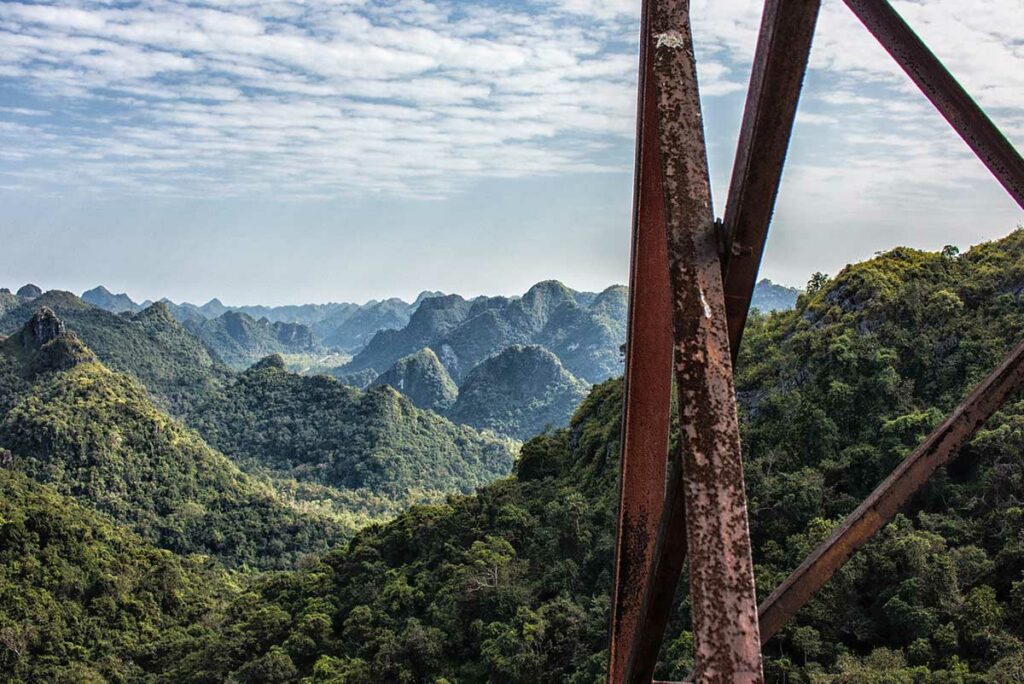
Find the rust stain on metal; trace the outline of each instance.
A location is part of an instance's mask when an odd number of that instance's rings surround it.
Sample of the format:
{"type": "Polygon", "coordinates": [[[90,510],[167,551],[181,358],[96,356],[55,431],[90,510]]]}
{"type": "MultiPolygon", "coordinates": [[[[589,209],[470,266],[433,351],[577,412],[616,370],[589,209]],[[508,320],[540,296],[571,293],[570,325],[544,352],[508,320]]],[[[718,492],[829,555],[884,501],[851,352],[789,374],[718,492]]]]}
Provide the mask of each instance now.
{"type": "Polygon", "coordinates": [[[821,0],[767,0],[763,14],[725,213],[724,288],[731,352],[734,363],[737,356],[771,221],[807,65],[821,0]]]}
{"type": "MultiPolygon", "coordinates": [[[[809,53],[820,0],[768,0],[764,8],[726,216],[731,220],[727,243],[720,250],[724,260],[733,257],[728,268],[723,261],[725,303],[729,329],[730,349],[734,361],[744,327],[772,211],[809,53]]],[[[641,683],[651,681],[686,555],[686,528],[681,456],[674,453],[654,559],[645,592],[641,623],[627,671],[627,681],[641,683]]],[[[701,304],[706,318],[712,315],[706,296],[701,290],[701,304]]],[[[655,45],[664,42],[658,33],[655,45]]]]}
{"type": "Polygon", "coordinates": [[[874,491],[844,522],[829,539],[822,543],[766,600],[759,609],[762,641],[766,642],[848,561],[852,554],[885,525],[928,480],[937,468],[949,462],[959,449],[1011,395],[1024,387],[1024,343],[1020,343],[971,393],[874,491]]]}
{"type": "Polygon", "coordinates": [[[850,8],[938,110],[1021,207],[1024,208],[1024,160],[1012,145],[933,53],[886,0],[844,0],[850,8]]]}
{"type": "Polygon", "coordinates": [[[640,630],[635,639],[627,670],[626,681],[632,684],[646,684],[652,680],[660,648],[671,614],[674,599],[687,554],[686,533],[685,498],[683,490],[682,456],[678,449],[671,457],[666,498],[652,565],[645,587],[640,630]]]}
{"type": "MultiPolygon", "coordinates": [[[[644,582],[650,569],[664,501],[669,428],[673,344],[672,311],[661,172],[656,133],[656,102],[653,87],[645,88],[651,67],[647,46],[642,44],[634,198],[633,239],[630,282],[619,507],[609,655],[609,683],[624,683],[628,658],[639,632],[644,582]]],[[[646,28],[648,12],[645,8],[642,29],[646,28]]]]}
{"type": "Polygon", "coordinates": [[[689,15],[689,0],[659,0],[652,5],[650,25],[654,35],[673,33],[681,38],[682,46],[656,48],[653,61],[653,80],[657,94],[659,143],[661,152],[675,337],[675,376],[679,396],[683,482],[697,674],[700,681],[763,682],[752,562],[736,410],[723,293],[721,264],[713,219],[705,143],[689,15]]]}

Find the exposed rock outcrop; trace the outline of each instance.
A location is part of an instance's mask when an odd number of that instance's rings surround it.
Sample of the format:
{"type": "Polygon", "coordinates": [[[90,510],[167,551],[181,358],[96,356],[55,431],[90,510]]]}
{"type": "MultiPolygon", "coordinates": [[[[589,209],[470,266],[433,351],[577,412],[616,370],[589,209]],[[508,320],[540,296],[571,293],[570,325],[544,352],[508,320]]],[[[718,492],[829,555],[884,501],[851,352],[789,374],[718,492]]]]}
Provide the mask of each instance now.
{"type": "Polygon", "coordinates": [[[66,329],[64,322],[48,307],[43,306],[26,324],[26,329],[29,334],[29,338],[37,347],[45,344],[65,333],[66,329]]]}

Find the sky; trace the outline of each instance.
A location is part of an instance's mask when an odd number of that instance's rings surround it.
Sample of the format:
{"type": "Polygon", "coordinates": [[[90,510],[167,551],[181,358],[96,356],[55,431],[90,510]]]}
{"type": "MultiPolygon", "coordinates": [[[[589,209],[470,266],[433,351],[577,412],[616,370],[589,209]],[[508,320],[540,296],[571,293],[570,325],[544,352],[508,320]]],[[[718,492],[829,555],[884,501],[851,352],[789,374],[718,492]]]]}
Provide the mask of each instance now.
{"type": "MultiPolygon", "coordinates": [[[[425,289],[471,294],[519,294],[536,281],[555,277],[578,289],[596,290],[628,279],[639,0],[143,0],[58,0],[42,2],[1,1],[0,6],[0,286],[17,287],[26,282],[78,292],[99,284],[136,298],[275,304],[413,296],[425,289]]],[[[930,249],[995,240],[1024,223],[1024,214],[839,0],[825,0],[761,275],[799,287],[817,270],[829,273],[897,244],[930,249]]],[[[1024,0],[901,0],[893,3],[1019,149],[1024,143],[1024,0]]],[[[762,6],[757,0],[692,0],[692,11],[715,205],[722,214],[762,6]]]]}

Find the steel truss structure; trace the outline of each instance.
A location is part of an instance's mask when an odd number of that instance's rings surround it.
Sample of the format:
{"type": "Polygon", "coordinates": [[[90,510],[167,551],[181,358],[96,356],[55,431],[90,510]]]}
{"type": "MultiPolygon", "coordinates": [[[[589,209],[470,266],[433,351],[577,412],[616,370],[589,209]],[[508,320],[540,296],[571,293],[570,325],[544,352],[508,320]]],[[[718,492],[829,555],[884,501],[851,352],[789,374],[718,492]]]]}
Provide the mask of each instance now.
{"type": "MultiPolygon", "coordinates": [[[[758,607],[756,602],[732,370],[740,344],[776,198],[820,7],[820,0],[766,0],[724,218],[720,223],[713,214],[688,0],[643,0],[632,253],[619,504],[608,677],[611,684],[651,682],[679,579],[688,559],[697,682],[762,682],[761,648],[872,535],[877,532],[1024,382],[1024,343],[1020,344],[884,482],[758,607]],[[678,396],[679,444],[669,455],[669,432],[673,377],[678,396]]],[[[843,0],[1014,198],[1024,209],[1024,160],[921,40],[885,0],[843,0]]]]}

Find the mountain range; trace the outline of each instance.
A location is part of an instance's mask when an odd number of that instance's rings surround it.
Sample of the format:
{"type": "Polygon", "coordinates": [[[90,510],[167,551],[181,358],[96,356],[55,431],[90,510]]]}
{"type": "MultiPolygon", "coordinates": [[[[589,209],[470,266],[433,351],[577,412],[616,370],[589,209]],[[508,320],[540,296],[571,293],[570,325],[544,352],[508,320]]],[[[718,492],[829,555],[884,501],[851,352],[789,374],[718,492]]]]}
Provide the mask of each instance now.
{"type": "Polygon", "coordinates": [[[557,355],[571,372],[589,382],[600,381],[615,374],[621,367],[619,348],[625,340],[626,290],[620,286],[614,286],[597,295],[576,292],[557,281],[546,281],[531,287],[521,298],[483,297],[467,300],[458,295],[435,297],[424,301],[411,317],[408,325],[398,330],[381,331],[338,372],[347,373],[369,369],[381,374],[401,358],[424,347],[433,349],[457,384],[481,361],[514,344],[541,344],[557,355]]]}
{"type": "MultiPolygon", "coordinates": [[[[615,285],[599,293],[574,291],[556,280],[537,283],[520,297],[476,297],[471,299],[430,291],[423,292],[411,304],[395,298],[363,304],[338,303],[272,307],[262,306],[227,307],[217,298],[201,306],[161,300],[167,310],[203,343],[213,358],[234,370],[243,370],[268,354],[281,354],[290,370],[308,374],[327,373],[358,389],[388,384],[410,397],[418,407],[432,410],[479,429],[486,429],[520,439],[529,436],[538,425],[564,426],[581,397],[579,388],[620,374],[627,312],[627,290],[615,285]],[[524,380],[531,371],[528,355],[511,353],[493,362],[523,386],[505,384],[506,392],[470,392],[454,408],[462,387],[479,364],[518,346],[538,346],[554,355],[543,364],[551,384],[544,386],[524,380]],[[513,400],[528,395],[528,401],[513,400]]],[[[755,288],[753,307],[766,312],[792,308],[800,291],[763,280],[755,288]]],[[[136,304],[125,294],[113,294],[101,286],[82,294],[83,300],[115,313],[137,313],[149,303],[136,304]]]]}
{"type": "Polygon", "coordinates": [[[177,414],[185,412],[190,404],[220,386],[228,376],[230,370],[220,362],[201,341],[176,322],[165,305],[159,303],[135,314],[118,315],[90,305],[69,292],[52,290],[32,298],[21,298],[0,316],[0,334],[15,334],[43,307],[49,308],[112,370],[131,374],[138,379],[160,405],[177,414]]]}
{"type": "Polygon", "coordinates": [[[0,342],[0,383],[5,388],[0,419],[0,444],[14,456],[10,467],[64,495],[71,496],[110,516],[153,544],[181,554],[205,553],[231,565],[244,563],[264,567],[287,567],[302,553],[329,548],[332,538],[342,541],[339,527],[327,518],[301,514],[283,501],[273,490],[245,473],[202,441],[194,432],[155,408],[142,387],[133,377],[110,371],[52,310],[44,306],[15,334],[0,342]]]}
{"type": "MultiPolygon", "coordinates": [[[[114,314],[89,305],[68,292],[52,291],[19,302],[0,317],[0,335],[9,335],[0,350],[0,358],[9,360],[5,381],[0,384],[0,409],[18,430],[0,439],[27,464],[49,449],[50,468],[63,473],[69,463],[55,458],[63,450],[77,458],[101,458],[97,465],[119,464],[150,485],[159,478],[132,464],[137,456],[124,437],[131,434],[167,436],[167,462],[193,469],[200,459],[228,462],[293,507],[324,513],[348,533],[368,520],[390,515],[411,501],[435,500],[451,492],[467,491],[510,470],[513,446],[505,439],[486,435],[417,407],[389,387],[363,392],[327,376],[305,377],[288,372],[280,356],[271,356],[240,375],[222,363],[159,302],[138,313],[114,314]],[[82,363],[50,361],[62,373],[52,376],[34,372],[38,359],[49,358],[56,343],[31,354],[22,342],[34,336],[29,330],[38,327],[42,311],[58,330],[57,339],[75,341],[65,349],[68,359],[81,355],[82,363]],[[53,404],[42,416],[96,409],[72,420],[72,429],[39,421],[38,407],[53,404]],[[123,436],[114,442],[92,444],[85,428],[100,425],[123,436]],[[73,440],[57,448],[57,438],[73,440]],[[178,434],[179,422],[190,429],[178,434]]],[[[137,484],[108,484],[112,493],[127,489],[125,496],[142,492],[137,484]]],[[[184,479],[166,466],[159,466],[178,492],[184,479]]],[[[85,463],[74,468],[93,468],[98,488],[102,470],[85,463]]],[[[125,504],[120,508],[138,510],[142,506],[125,504]]],[[[227,491],[222,477],[216,488],[227,491]]],[[[164,512],[175,506],[160,504],[164,512]]]]}
{"type": "Polygon", "coordinates": [[[227,311],[216,318],[206,319],[190,317],[182,324],[217,355],[219,359],[238,371],[252,365],[253,360],[275,353],[297,354],[322,354],[322,347],[315,340],[311,330],[306,325],[279,321],[271,322],[265,317],[257,320],[245,312],[227,311]]]}
{"type": "MultiPolygon", "coordinates": [[[[290,375],[274,355],[241,374],[223,368],[218,387],[184,405],[212,419],[194,429],[160,411],[129,373],[113,371],[67,320],[39,308],[0,345],[0,667],[11,682],[69,681],[236,682],[596,682],[606,676],[623,392],[619,377],[593,385],[565,428],[544,430],[524,443],[510,473],[348,534],[314,497],[334,485],[387,486],[386,469],[395,487],[447,471],[449,456],[424,464],[432,448],[417,449],[402,461],[383,454],[362,470],[340,440],[372,443],[377,433],[345,422],[350,410],[407,422],[403,440],[415,442],[440,423],[456,443],[460,428],[415,406],[385,385],[364,393],[324,377],[290,375]],[[338,426],[315,424],[318,412],[336,404],[338,426]],[[317,544],[304,556],[297,551],[306,540],[317,544]],[[322,430],[334,446],[316,444],[322,430]]],[[[1024,230],[960,254],[896,248],[814,284],[790,311],[751,315],[735,369],[757,594],[768,595],[1024,336],[1024,230]]],[[[767,682],[1008,684],[1023,681],[1024,643],[1024,400],[1016,396],[989,420],[876,537],[861,549],[762,651],[767,682]]],[[[686,679],[695,661],[686,577],[676,594],[654,677],[664,682],[686,679]]],[[[524,343],[505,353],[551,369],[552,351],[524,343]]],[[[488,439],[478,434],[465,462],[487,464],[488,439]]],[[[416,362],[439,373],[444,359],[415,351],[416,362]]],[[[94,337],[103,319],[77,314],[94,337]]],[[[492,364],[486,359],[464,377],[465,384],[492,364]]]]}
{"type": "MultiPolygon", "coordinates": [[[[160,405],[179,415],[189,412],[196,398],[224,385],[231,371],[243,371],[267,355],[280,354],[287,369],[309,375],[325,373],[359,389],[389,385],[410,398],[415,405],[477,429],[523,440],[543,425],[564,426],[581,397],[581,389],[621,373],[627,304],[626,289],[616,285],[599,293],[574,291],[557,281],[543,281],[519,297],[464,297],[425,290],[410,304],[396,298],[362,304],[337,303],[271,307],[263,306],[228,307],[215,298],[202,306],[165,300],[136,304],[126,293],[115,294],[100,285],[80,297],[27,284],[15,294],[0,289],[0,332],[12,333],[40,306],[50,306],[115,370],[135,373],[160,405]],[[537,356],[512,349],[535,346],[549,354],[537,356]],[[482,391],[481,376],[499,381],[491,390],[482,391]],[[529,379],[543,367],[544,382],[529,379]],[[473,374],[487,360],[490,368],[473,374]],[[503,377],[494,377],[493,369],[500,367],[503,377]],[[470,390],[459,399],[466,382],[470,390]],[[172,318],[182,325],[167,325],[172,318]]],[[[764,281],[755,290],[755,304],[769,310],[792,304],[798,292],[764,281]]]]}

